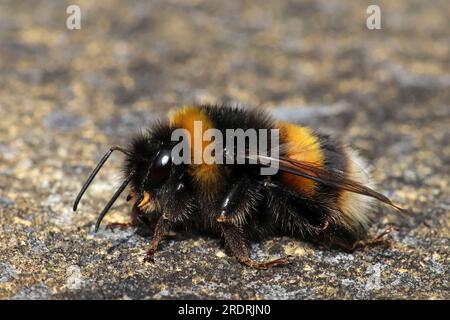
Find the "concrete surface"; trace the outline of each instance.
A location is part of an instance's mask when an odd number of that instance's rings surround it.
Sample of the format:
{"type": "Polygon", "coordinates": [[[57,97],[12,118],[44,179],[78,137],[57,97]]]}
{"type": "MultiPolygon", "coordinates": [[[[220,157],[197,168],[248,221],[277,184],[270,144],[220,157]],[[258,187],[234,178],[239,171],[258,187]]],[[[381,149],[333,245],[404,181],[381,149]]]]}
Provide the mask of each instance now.
{"type": "MultiPolygon", "coordinates": [[[[175,1],[74,1],[82,10],[82,29],[69,31],[65,25],[67,3],[52,1],[1,1],[0,6],[0,299],[137,298],[156,299],[177,298],[299,299],[336,298],[365,299],[449,299],[450,171],[450,41],[449,32],[450,3],[446,1],[381,1],[382,30],[368,30],[365,26],[367,1],[175,1]],[[388,208],[380,207],[371,232],[375,234],[392,222],[400,228],[387,245],[370,248],[352,254],[320,248],[291,238],[277,238],[253,245],[253,256],[260,258],[286,253],[295,256],[289,266],[265,271],[246,269],[225,254],[218,239],[186,234],[164,243],[154,266],[141,262],[150,241],[132,230],[101,231],[94,235],[92,227],[96,216],[120,182],[120,155],[114,156],[86,195],[76,214],[71,211],[72,202],[87,174],[110,145],[123,143],[134,132],[148,125],[172,107],[193,102],[250,104],[269,109],[278,117],[303,123],[325,132],[333,132],[358,149],[376,169],[380,190],[414,213],[413,218],[403,218],[388,208]]],[[[105,221],[126,221],[129,207],[122,199],[105,221]]]]}

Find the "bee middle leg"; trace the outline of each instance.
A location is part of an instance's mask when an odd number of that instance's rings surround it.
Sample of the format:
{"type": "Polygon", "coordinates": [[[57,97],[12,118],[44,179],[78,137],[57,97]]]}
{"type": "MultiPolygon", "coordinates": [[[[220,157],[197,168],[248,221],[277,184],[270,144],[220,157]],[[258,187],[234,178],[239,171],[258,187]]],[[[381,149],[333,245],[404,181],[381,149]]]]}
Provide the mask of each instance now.
{"type": "Polygon", "coordinates": [[[228,223],[223,223],[221,226],[223,235],[225,239],[225,243],[227,248],[236,259],[242,264],[249,267],[264,270],[268,269],[274,266],[280,265],[284,265],[289,263],[288,258],[284,257],[268,261],[259,262],[254,260],[250,258],[249,246],[247,240],[244,235],[243,228],[238,226],[233,225],[228,223]]]}
{"type": "Polygon", "coordinates": [[[261,262],[256,261],[250,258],[249,245],[245,233],[245,215],[255,210],[254,206],[261,200],[259,186],[245,178],[237,182],[231,189],[226,196],[222,204],[220,213],[216,220],[219,224],[224,238],[226,247],[231,253],[241,264],[258,269],[267,269],[277,265],[283,265],[288,263],[287,257],[285,257],[269,261],[261,262]]]}

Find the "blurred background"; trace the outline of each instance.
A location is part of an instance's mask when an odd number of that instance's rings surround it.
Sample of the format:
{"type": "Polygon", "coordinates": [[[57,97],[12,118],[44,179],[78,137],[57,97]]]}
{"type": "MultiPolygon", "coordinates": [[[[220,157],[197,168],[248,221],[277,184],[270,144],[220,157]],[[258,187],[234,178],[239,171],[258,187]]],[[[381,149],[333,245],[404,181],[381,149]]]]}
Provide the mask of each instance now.
{"type": "MultiPolygon", "coordinates": [[[[0,2],[0,222],[0,298],[184,298],[405,298],[449,298],[448,283],[450,128],[450,4],[447,0],[415,1],[244,1],[159,0],[145,1],[7,1],[0,2]],[[92,233],[92,222],[119,182],[120,156],[113,157],[84,199],[78,214],[71,213],[72,201],[87,174],[110,145],[125,143],[130,135],[161,117],[171,108],[192,103],[228,103],[266,108],[278,118],[309,125],[320,131],[333,133],[360,150],[374,167],[381,191],[416,214],[413,218],[404,220],[382,207],[373,232],[390,222],[401,226],[391,249],[376,249],[353,255],[318,249],[292,239],[271,240],[253,247],[258,257],[287,252],[297,257],[290,267],[259,274],[244,269],[222,253],[219,241],[200,237],[168,242],[163,248],[156,266],[143,265],[141,259],[149,240],[136,235],[131,231],[102,231],[96,237],[92,233]],[[69,30],[66,25],[69,5],[78,5],[81,13],[81,29],[69,30]],[[381,11],[381,29],[367,29],[368,5],[377,4],[381,11]],[[227,273],[227,286],[223,285],[223,275],[227,273]]],[[[126,221],[127,205],[121,201],[108,221],[126,221]]]]}

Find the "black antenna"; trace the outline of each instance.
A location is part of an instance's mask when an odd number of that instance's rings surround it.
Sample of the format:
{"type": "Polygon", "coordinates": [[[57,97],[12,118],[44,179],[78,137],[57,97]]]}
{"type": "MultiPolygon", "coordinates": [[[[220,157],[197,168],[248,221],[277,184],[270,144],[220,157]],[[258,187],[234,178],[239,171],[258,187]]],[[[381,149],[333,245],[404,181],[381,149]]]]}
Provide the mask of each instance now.
{"type": "Polygon", "coordinates": [[[73,211],[76,211],[79,203],[83,195],[97,174],[108,159],[114,150],[115,151],[119,151],[127,155],[130,153],[123,148],[119,146],[114,146],[110,148],[110,149],[102,158],[99,162],[86,181],[77,196],[73,206],[73,211]]]}
{"type": "Polygon", "coordinates": [[[106,214],[117,199],[127,186],[133,177],[133,175],[130,175],[122,184],[119,188],[114,194],[112,198],[110,199],[108,203],[99,215],[96,222],[95,227],[95,232],[97,232],[99,228],[101,222],[106,214]]]}

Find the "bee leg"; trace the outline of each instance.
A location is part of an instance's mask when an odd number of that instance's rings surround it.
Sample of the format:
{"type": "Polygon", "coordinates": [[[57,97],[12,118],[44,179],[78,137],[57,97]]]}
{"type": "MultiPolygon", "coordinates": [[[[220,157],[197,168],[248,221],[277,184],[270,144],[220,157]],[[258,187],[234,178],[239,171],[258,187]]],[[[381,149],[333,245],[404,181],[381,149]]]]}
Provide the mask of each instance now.
{"type": "Polygon", "coordinates": [[[158,220],[157,224],[156,224],[153,236],[153,238],[150,245],[150,249],[148,250],[144,259],[144,262],[154,262],[154,256],[159,244],[161,240],[169,234],[170,230],[170,228],[172,224],[168,217],[164,214],[158,219],[158,220]]]}
{"type": "Polygon", "coordinates": [[[219,215],[216,219],[217,222],[224,223],[239,224],[240,226],[244,220],[245,222],[246,215],[255,210],[254,206],[261,200],[259,196],[262,186],[247,178],[242,178],[231,187],[222,203],[219,215]]]}
{"type": "Polygon", "coordinates": [[[134,224],[130,222],[122,223],[118,222],[115,222],[107,224],[106,229],[112,230],[117,229],[124,229],[134,227],[134,224]]]}
{"type": "Polygon", "coordinates": [[[250,258],[248,245],[244,235],[242,227],[237,226],[227,223],[222,223],[221,226],[223,235],[225,239],[226,248],[230,251],[232,255],[236,257],[239,262],[244,265],[252,268],[265,270],[278,265],[284,265],[289,263],[288,258],[286,257],[281,258],[269,261],[261,262],[256,261],[250,258]]]}
{"type": "Polygon", "coordinates": [[[148,216],[146,216],[145,212],[138,207],[139,200],[133,205],[132,212],[132,225],[139,226],[141,226],[147,228],[150,233],[153,233],[155,229],[156,225],[156,220],[155,222],[153,218],[151,222],[151,218],[150,220],[148,216]]]}
{"type": "Polygon", "coordinates": [[[148,236],[153,234],[154,232],[157,220],[157,216],[160,214],[156,212],[147,213],[137,206],[139,205],[140,199],[137,199],[134,204],[132,208],[130,216],[132,221],[124,223],[111,223],[106,226],[106,229],[114,230],[115,229],[136,228],[136,233],[142,236],[148,236]]]}
{"type": "Polygon", "coordinates": [[[394,226],[390,226],[386,228],[385,228],[381,233],[374,237],[367,240],[360,240],[355,242],[350,249],[350,251],[353,251],[357,249],[379,244],[385,242],[385,237],[392,232],[397,230],[398,229],[394,226]]]}
{"type": "MultiPolygon", "coordinates": [[[[152,231],[153,231],[155,227],[155,226],[154,222],[153,225],[145,215],[143,211],[138,207],[138,204],[140,200],[138,199],[135,203],[132,208],[131,214],[132,220],[129,222],[122,223],[118,222],[114,222],[107,224],[106,229],[112,230],[117,229],[123,229],[135,227],[139,224],[143,224],[152,231]]],[[[127,195],[127,201],[131,200],[131,195],[127,195]]]]}
{"type": "Polygon", "coordinates": [[[247,266],[258,269],[267,269],[273,266],[287,264],[288,262],[287,257],[265,262],[259,262],[255,261],[250,258],[247,240],[244,234],[242,223],[245,219],[246,212],[251,212],[254,206],[261,200],[258,196],[261,186],[245,178],[237,182],[233,186],[226,196],[222,204],[220,213],[216,220],[220,225],[225,242],[225,246],[240,263],[247,266]]]}

